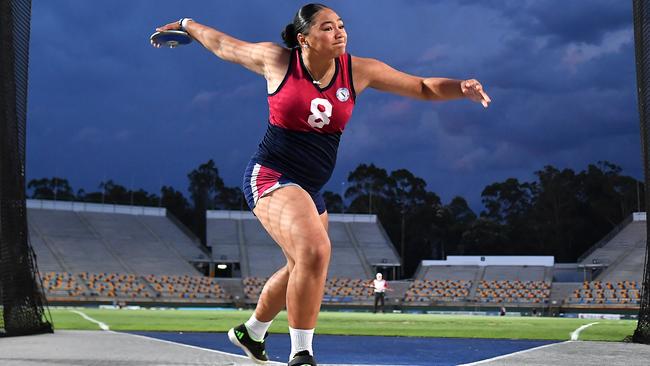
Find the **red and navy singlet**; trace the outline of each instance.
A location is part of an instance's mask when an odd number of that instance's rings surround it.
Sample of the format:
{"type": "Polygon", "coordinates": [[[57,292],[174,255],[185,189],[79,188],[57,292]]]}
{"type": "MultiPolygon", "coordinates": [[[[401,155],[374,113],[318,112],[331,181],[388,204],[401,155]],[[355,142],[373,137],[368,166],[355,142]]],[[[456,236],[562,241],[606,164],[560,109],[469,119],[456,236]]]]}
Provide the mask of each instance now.
{"type": "Polygon", "coordinates": [[[352,80],[351,57],[347,52],[335,59],[335,72],[330,83],[322,88],[314,83],[303,62],[300,48],[292,49],[287,72],[281,84],[275,92],[268,95],[269,111],[269,124],[265,135],[253,160],[278,172],[310,193],[317,193],[329,179],[335,166],[340,136],[351,116],[355,102],[355,94],[352,80]]]}

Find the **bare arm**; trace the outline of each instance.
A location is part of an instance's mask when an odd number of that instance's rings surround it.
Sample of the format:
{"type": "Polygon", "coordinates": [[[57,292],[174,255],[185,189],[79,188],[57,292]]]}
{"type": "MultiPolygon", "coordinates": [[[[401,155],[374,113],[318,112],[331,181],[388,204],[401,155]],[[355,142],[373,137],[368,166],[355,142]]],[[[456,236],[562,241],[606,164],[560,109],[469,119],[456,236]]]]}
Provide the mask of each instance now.
{"type": "Polygon", "coordinates": [[[488,95],[484,92],[480,83],[476,79],[464,80],[459,80],[444,78],[424,78],[415,76],[399,71],[380,61],[370,58],[352,57],[355,91],[360,94],[366,87],[397,94],[416,99],[427,100],[447,100],[465,98],[482,103],[485,108],[491,101],[488,95]]]}
{"type": "MultiPolygon", "coordinates": [[[[221,59],[241,65],[254,72],[264,76],[269,80],[275,78],[278,72],[283,75],[283,71],[286,71],[287,56],[288,50],[272,42],[252,43],[240,40],[217,30],[194,21],[189,21],[184,30],[207,49],[221,59]]],[[[173,30],[177,30],[181,28],[177,21],[160,27],[156,31],[173,30]]]]}

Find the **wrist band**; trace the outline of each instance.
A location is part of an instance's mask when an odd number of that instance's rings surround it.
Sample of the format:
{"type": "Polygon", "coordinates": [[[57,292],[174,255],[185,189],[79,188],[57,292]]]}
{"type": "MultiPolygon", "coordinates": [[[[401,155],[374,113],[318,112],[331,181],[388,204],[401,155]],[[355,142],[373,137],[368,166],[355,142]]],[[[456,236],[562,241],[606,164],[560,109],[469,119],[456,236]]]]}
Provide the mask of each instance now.
{"type": "Polygon", "coordinates": [[[191,18],[182,18],[178,21],[179,27],[180,25],[180,30],[185,31],[186,31],[185,27],[186,27],[188,22],[194,20],[191,18]]]}

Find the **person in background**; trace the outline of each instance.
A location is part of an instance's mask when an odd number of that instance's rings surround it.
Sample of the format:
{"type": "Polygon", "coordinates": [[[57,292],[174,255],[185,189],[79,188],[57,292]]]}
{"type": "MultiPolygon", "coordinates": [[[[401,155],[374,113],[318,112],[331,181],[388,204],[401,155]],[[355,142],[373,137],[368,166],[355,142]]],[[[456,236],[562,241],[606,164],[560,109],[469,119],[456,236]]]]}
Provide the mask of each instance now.
{"type": "Polygon", "coordinates": [[[377,313],[378,309],[378,305],[382,313],[384,313],[385,297],[385,292],[393,290],[388,287],[388,282],[383,279],[382,273],[377,273],[373,282],[372,286],[374,290],[374,308],[373,312],[377,313]]]}

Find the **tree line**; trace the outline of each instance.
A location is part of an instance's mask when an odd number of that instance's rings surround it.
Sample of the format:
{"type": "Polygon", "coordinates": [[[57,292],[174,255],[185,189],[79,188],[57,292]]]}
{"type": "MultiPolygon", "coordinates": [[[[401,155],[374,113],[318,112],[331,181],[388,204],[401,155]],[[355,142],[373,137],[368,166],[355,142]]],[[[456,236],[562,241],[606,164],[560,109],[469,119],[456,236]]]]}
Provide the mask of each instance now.
{"type": "MultiPolygon", "coordinates": [[[[323,192],[329,213],[345,213],[376,214],[403,260],[405,276],[411,277],[422,259],[443,259],[448,255],[553,255],[558,262],[573,262],[591,246],[632,213],[638,210],[644,211],[644,187],[642,182],[623,174],[620,167],[609,162],[598,162],[579,172],[569,169],[559,169],[549,165],[534,173],[534,181],[524,182],[511,178],[485,186],[481,194],[484,209],[476,214],[463,197],[457,196],[445,204],[435,192],[428,190],[425,180],[403,168],[390,172],[373,164],[362,164],[348,174],[347,187],[343,195],[328,191],[323,192]]],[[[159,194],[148,192],[142,189],[132,190],[111,180],[100,183],[96,191],[73,190],[67,179],[55,177],[30,180],[27,187],[31,198],[40,199],[164,207],[194,232],[206,244],[205,210],[248,210],[241,188],[225,186],[213,159],[188,172],[188,197],[171,186],[162,186],[159,194]]]]}

